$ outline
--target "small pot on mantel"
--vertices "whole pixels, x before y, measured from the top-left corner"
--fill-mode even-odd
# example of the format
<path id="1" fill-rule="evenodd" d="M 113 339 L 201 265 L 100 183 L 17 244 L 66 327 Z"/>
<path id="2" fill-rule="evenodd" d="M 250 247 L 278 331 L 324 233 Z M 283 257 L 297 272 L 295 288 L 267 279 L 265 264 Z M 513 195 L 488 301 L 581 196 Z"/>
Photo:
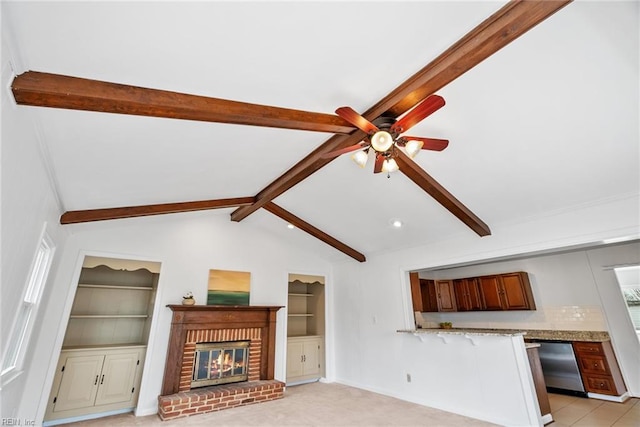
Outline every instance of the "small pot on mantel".
<path id="1" fill-rule="evenodd" d="M 194 305 L 195 303 L 195 299 L 192 297 L 188 298 L 183 298 L 182 303 L 184 305 Z"/>

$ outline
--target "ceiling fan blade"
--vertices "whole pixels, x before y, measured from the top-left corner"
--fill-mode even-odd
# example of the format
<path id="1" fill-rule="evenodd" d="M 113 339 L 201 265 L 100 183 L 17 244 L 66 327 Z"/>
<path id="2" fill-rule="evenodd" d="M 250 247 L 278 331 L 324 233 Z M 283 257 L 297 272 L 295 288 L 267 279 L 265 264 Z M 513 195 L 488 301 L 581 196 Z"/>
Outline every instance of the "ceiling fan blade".
<path id="1" fill-rule="evenodd" d="M 422 149 L 436 151 L 441 151 L 448 147 L 449 141 L 444 139 L 428 138 L 408 136 L 402 136 L 401 140 L 403 140 L 403 145 L 405 145 L 406 141 L 416 140 L 417 141 L 422 141 L 423 143 Z"/>
<path id="2" fill-rule="evenodd" d="M 375 125 L 355 111 L 351 107 L 345 106 L 346 107 L 341 107 L 336 110 L 336 114 L 366 133 L 370 134 L 378 131 L 378 129 Z"/>
<path id="3" fill-rule="evenodd" d="M 343 154 L 344 154 L 366 148 L 370 145 L 369 144 L 365 142 L 360 142 L 360 143 L 350 146 L 338 150 L 323 154 L 323 155 L 320 157 L 324 159 L 337 157 Z"/>
<path id="4" fill-rule="evenodd" d="M 14 78 L 12 85 L 13 96 L 19 105 L 25 105 L 156 117 L 292 129 L 343 134 L 350 134 L 355 129 L 347 122 L 338 116 L 228 100 L 146 88 L 54 74 L 28 71 Z"/>
<path id="5" fill-rule="evenodd" d="M 437 95 L 431 95 L 424 100 L 395 123 L 391 126 L 391 130 L 398 133 L 401 133 L 405 132 L 425 118 L 444 106 L 445 104 L 444 98 Z"/>
<path id="6" fill-rule="evenodd" d="M 385 158 L 384 156 L 378 153 L 376 153 L 374 168 L 374 173 L 378 173 L 382 172 L 382 169 Z"/>
<path id="7" fill-rule="evenodd" d="M 399 167 L 400 171 L 431 196 L 446 209 L 468 226 L 480 236 L 486 236 L 491 234 L 489 227 L 478 217 L 421 168 L 399 149 L 396 153 L 395 159 Z"/>

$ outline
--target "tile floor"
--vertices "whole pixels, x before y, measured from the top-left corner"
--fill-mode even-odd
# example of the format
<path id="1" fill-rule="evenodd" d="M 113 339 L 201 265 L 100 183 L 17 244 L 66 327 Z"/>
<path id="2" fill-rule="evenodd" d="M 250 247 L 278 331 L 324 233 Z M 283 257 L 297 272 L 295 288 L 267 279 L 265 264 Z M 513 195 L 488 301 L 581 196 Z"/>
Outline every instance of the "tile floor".
<path id="1" fill-rule="evenodd" d="M 581 426 L 598 427 L 614 426 L 617 427 L 635 427 L 640 426 L 640 399 L 636 398 L 632 398 L 623 403 L 610 402 L 597 399 L 583 398 L 559 394 L 550 393 L 549 398 L 554 422 L 547 425 L 549 427 Z"/>

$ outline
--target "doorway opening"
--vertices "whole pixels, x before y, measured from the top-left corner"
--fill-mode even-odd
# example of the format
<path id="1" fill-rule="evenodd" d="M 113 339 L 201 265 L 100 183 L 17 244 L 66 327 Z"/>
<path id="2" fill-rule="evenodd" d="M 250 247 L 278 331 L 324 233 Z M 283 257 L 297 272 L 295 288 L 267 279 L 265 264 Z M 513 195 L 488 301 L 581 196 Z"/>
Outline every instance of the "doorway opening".
<path id="1" fill-rule="evenodd" d="M 628 266 L 616 268 L 614 269 L 616 276 L 619 285 L 632 322 L 636 332 L 640 340 L 640 265 L 635 266 Z"/>

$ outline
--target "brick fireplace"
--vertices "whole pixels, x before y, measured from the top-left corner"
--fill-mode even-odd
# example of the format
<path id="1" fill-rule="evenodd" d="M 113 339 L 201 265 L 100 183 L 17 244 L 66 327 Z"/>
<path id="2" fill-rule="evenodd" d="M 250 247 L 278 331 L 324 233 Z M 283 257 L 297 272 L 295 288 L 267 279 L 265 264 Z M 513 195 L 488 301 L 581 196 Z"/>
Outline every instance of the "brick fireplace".
<path id="1" fill-rule="evenodd" d="M 276 313 L 282 307 L 272 306 L 197 306 L 169 305 L 173 315 L 163 383 L 162 394 L 159 398 L 159 416 L 164 420 L 282 398 L 285 384 L 274 379 Z M 249 349 L 247 375 L 247 381 L 196 388 L 192 388 L 192 381 L 194 377 L 194 359 L 197 345 L 215 343 L 241 342 L 247 340 Z"/>

